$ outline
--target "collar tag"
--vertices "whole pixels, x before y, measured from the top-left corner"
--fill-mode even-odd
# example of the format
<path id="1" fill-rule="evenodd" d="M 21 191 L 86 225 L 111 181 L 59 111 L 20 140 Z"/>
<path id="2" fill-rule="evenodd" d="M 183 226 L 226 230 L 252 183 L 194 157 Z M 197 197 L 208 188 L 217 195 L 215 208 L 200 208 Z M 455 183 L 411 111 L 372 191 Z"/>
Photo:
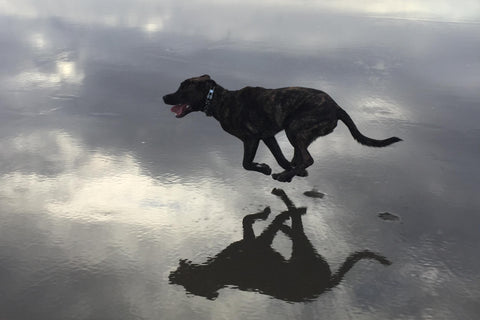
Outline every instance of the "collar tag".
<path id="1" fill-rule="evenodd" d="M 212 100 L 214 92 L 214 89 L 210 89 L 208 93 L 206 98 L 208 99 L 206 100 Z"/>

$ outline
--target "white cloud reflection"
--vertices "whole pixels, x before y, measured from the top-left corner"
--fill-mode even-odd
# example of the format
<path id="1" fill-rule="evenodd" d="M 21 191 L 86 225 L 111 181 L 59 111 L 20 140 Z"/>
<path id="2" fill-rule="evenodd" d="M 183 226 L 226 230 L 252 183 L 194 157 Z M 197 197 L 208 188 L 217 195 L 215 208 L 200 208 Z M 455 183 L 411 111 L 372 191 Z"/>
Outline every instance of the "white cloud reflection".
<path id="1" fill-rule="evenodd" d="M 33 33 L 30 38 L 30 42 L 34 48 L 39 49 L 43 49 L 46 47 L 47 43 L 45 38 L 43 34 L 39 33 Z"/>
<path id="2" fill-rule="evenodd" d="M 51 72 L 43 72 L 39 70 L 29 70 L 22 72 L 15 76 L 10 81 L 10 85 L 15 88 L 21 87 L 22 88 L 29 88 L 29 89 L 38 87 L 42 88 L 55 87 L 61 85 L 62 83 L 79 85 L 82 84 L 84 77 L 84 73 L 77 67 L 77 63 L 73 61 L 60 61 L 55 61 L 55 70 Z"/>
<path id="3" fill-rule="evenodd" d="M 153 33 L 161 31 L 163 27 L 163 25 L 160 21 L 158 24 L 158 22 L 156 23 L 148 23 L 143 26 L 144 31 L 148 33 Z"/>
<path id="4" fill-rule="evenodd" d="M 411 120 L 412 116 L 407 108 L 406 108 L 399 103 L 392 101 L 388 101 L 381 97 L 366 97 L 362 99 L 358 102 L 360 108 L 355 112 L 362 116 L 362 121 L 368 120 L 375 121 L 384 119 L 399 120 Z"/>
<path id="5" fill-rule="evenodd" d="M 218 187 L 215 182 L 208 179 L 197 179 L 195 184 L 178 183 L 179 178 L 172 174 L 167 173 L 159 180 L 143 173 L 139 164 L 131 154 L 114 155 L 99 151 L 87 151 L 79 141 L 63 131 L 53 131 L 46 133 L 34 133 L 27 135 L 22 134 L 1 144 L 3 150 L 10 150 L 9 157 L 26 159 L 38 157 L 29 161 L 19 161 L 18 170 L 7 173 L 0 177 L 0 197 L 11 210 L 26 212 L 46 211 L 54 216 L 92 221 L 113 219 L 118 222 L 152 225 L 169 225 L 173 214 L 177 222 L 183 219 L 177 214 L 188 213 L 189 221 L 201 218 L 213 212 L 225 212 L 230 205 L 226 196 L 218 195 L 223 201 L 216 201 L 212 194 L 218 194 Z M 42 161 L 40 167 L 53 167 L 60 173 L 48 174 L 41 174 L 36 167 L 31 174 L 33 161 Z M 232 219 L 232 223 L 237 225 L 238 221 Z"/>

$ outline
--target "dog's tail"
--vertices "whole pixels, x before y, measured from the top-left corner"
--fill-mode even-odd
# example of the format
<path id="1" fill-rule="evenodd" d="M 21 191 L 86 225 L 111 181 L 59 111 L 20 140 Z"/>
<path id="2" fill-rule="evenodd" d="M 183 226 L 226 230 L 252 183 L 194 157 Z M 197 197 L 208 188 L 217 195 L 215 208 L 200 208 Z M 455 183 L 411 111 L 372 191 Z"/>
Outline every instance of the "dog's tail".
<path id="1" fill-rule="evenodd" d="M 375 260 L 385 266 L 391 265 L 391 261 L 384 257 L 369 250 L 365 250 L 363 251 L 355 252 L 348 257 L 338 270 L 338 271 L 331 276 L 330 280 L 329 287 L 332 288 L 336 286 L 340 283 L 347 272 L 358 262 L 363 259 L 368 259 Z"/>
<path id="2" fill-rule="evenodd" d="M 351 118 L 342 108 L 338 108 L 337 115 L 340 120 L 347 126 L 355 140 L 364 145 L 374 147 L 383 147 L 387 146 L 396 142 L 402 141 L 402 139 L 395 137 L 391 137 L 387 139 L 381 140 L 373 139 L 365 136 L 360 132 Z"/>

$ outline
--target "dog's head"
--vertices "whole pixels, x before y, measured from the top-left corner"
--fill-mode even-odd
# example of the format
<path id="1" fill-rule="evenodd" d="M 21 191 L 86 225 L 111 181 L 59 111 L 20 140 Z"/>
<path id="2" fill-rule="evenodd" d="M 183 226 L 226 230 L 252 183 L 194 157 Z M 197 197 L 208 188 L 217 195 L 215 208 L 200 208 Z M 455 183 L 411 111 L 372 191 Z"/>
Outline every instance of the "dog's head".
<path id="1" fill-rule="evenodd" d="M 175 93 L 165 95 L 163 98 L 164 102 L 169 105 L 173 105 L 171 111 L 175 113 L 177 118 L 183 117 L 193 111 L 205 111 L 207 96 L 209 93 L 216 85 L 215 81 L 211 79 L 209 75 L 203 75 L 203 76 L 191 78 L 183 81 L 178 89 Z"/>
<path id="2" fill-rule="evenodd" d="M 202 296 L 210 300 L 215 300 L 219 295 L 217 291 L 219 289 L 223 286 L 218 284 L 214 273 L 209 268 L 208 264 L 202 265 L 198 265 L 184 259 L 179 261 L 179 266 L 176 270 L 171 272 L 169 276 L 169 282 L 172 284 L 182 285 L 187 292 L 198 296 Z"/>

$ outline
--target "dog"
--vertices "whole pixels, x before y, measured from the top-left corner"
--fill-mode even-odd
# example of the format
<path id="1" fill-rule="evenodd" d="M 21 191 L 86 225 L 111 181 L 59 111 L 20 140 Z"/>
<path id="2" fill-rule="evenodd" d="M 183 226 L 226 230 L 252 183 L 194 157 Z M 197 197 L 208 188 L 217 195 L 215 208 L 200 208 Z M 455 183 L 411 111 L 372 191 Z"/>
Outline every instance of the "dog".
<path id="1" fill-rule="evenodd" d="M 266 220 L 271 212 L 269 207 L 258 213 L 246 215 L 243 219 L 243 239 L 231 244 L 214 257 L 208 259 L 204 264 L 197 264 L 181 259 L 178 268 L 170 273 L 169 278 L 170 284 L 182 285 L 189 293 L 213 300 L 219 296 L 218 290 L 228 286 L 247 291 L 253 291 L 268 295 L 288 302 L 301 302 L 312 301 L 324 292 L 332 289 L 340 283 L 347 272 L 358 262 L 363 259 L 375 260 L 385 266 L 392 264 L 387 258 L 368 250 L 355 252 L 348 257 L 336 272 L 332 272 L 327 262 L 315 249 L 304 232 L 301 216 L 307 212 L 305 207 L 296 208 L 282 189 L 275 189 L 271 192 L 281 198 L 287 206 L 288 210 L 277 215 L 269 226 L 258 236 L 254 235 L 253 225 L 256 220 Z M 286 259 L 271 247 L 274 238 L 280 229 L 292 242 L 292 253 L 290 258 Z M 291 218 L 291 227 L 283 223 Z"/>
<path id="2" fill-rule="evenodd" d="M 259 172 L 268 175 L 273 171 L 267 164 L 254 162 L 255 155 L 261 139 L 269 149 L 278 163 L 285 171 L 271 175 L 275 179 L 282 182 L 290 182 L 294 176 L 308 176 L 306 169 L 315 162 L 307 149 L 310 144 L 318 137 L 327 135 L 333 131 L 339 119 L 346 124 L 354 139 L 364 145 L 374 147 L 384 147 L 402 140 L 397 137 L 380 140 L 369 138 L 360 133 L 352 119 L 329 95 L 322 91 L 314 89 L 301 87 L 290 87 L 275 89 L 267 89 L 260 87 L 247 87 L 234 91 L 226 90 L 207 75 L 184 80 L 176 92 L 163 97 L 165 104 L 172 105 L 171 111 L 175 113 L 177 118 L 181 118 L 194 111 L 201 111 L 219 121 L 224 130 L 240 139 L 244 145 L 243 165 L 245 169 Z M 275 134 L 285 129 L 286 136 L 294 148 L 294 153 L 292 161 L 288 161 L 283 154 L 275 138 Z"/>

